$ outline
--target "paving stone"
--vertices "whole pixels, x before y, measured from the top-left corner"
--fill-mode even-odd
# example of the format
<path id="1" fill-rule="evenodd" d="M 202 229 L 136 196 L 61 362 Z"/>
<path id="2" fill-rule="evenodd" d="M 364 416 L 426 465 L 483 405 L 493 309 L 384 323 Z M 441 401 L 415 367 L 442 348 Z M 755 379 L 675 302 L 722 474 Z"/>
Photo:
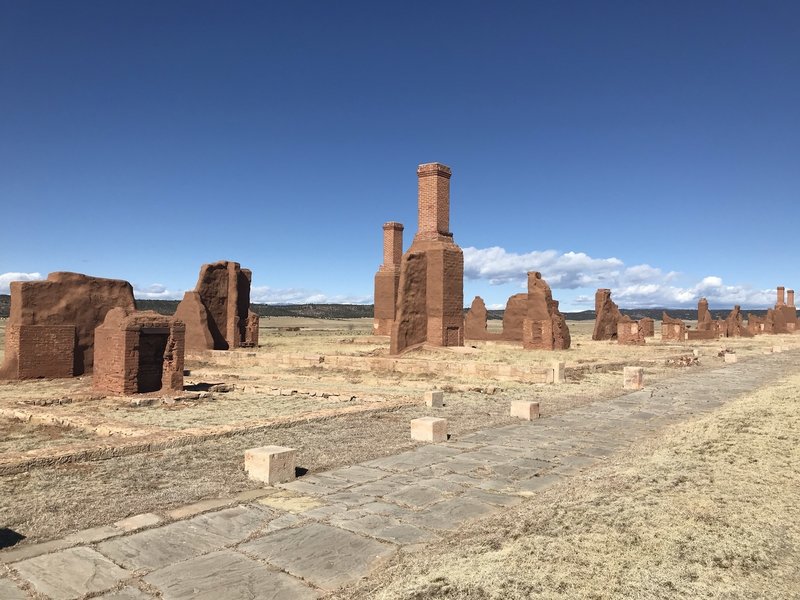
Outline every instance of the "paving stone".
<path id="1" fill-rule="evenodd" d="M 161 591 L 164 600 L 251 600 L 257 598 L 261 600 L 282 600 L 286 599 L 301 600 L 317 598 L 320 594 L 293 577 L 271 569 L 239 553 L 229 550 L 223 550 L 155 571 L 144 578 L 146 582 Z"/>
<path id="2" fill-rule="evenodd" d="M 276 494 L 258 499 L 257 504 L 297 514 L 305 513 L 311 510 L 317 509 L 326 506 L 325 501 L 318 497 L 305 496 L 284 490 Z"/>
<path id="3" fill-rule="evenodd" d="M 342 513 L 352 508 L 345 504 L 333 504 L 331 505 L 324 505 L 301 513 L 304 518 L 311 518 L 317 520 L 325 520 L 334 515 Z"/>
<path id="4" fill-rule="evenodd" d="M 517 496 L 499 493 L 474 488 L 467 491 L 460 497 L 464 499 L 470 499 L 489 504 L 500 506 L 513 506 L 521 502 L 523 500 Z"/>
<path id="5" fill-rule="evenodd" d="M 205 500 L 177 508 L 166 513 L 170 519 L 177 520 L 183 519 L 192 516 L 231 505 L 233 502 L 233 498 L 218 498 Z"/>
<path id="6" fill-rule="evenodd" d="M 300 577 L 325 590 L 333 590 L 358 580 L 391 556 L 397 550 L 394 546 L 358 535 L 342 529 L 316 523 L 293 529 L 276 532 L 242 545 L 240 550 L 263 559 L 295 576 Z"/>
<path id="7" fill-rule="evenodd" d="M 556 484 L 563 480 L 563 476 L 556 474 L 548 474 L 539 477 L 535 477 L 517 482 L 518 489 L 523 492 L 535 492 L 543 490 Z"/>
<path id="8" fill-rule="evenodd" d="M 59 539 L 37 544 L 24 545 L 18 548 L 8 549 L 0 552 L 0 561 L 7 563 L 11 563 L 31 558 L 66 548 L 71 545 L 66 539 Z"/>
<path id="9" fill-rule="evenodd" d="M 234 497 L 235 502 L 248 502 L 264 497 L 273 493 L 273 488 L 261 488 L 263 489 L 246 490 L 238 493 Z"/>
<path id="10" fill-rule="evenodd" d="M 440 461 L 447 457 L 439 454 L 412 451 L 371 461 L 363 464 L 367 466 L 394 472 L 405 472 L 428 466 Z"/>
<path id="11" fill-rule="evenodd" d="M 376 497 L 352 490 L 347 491 L 334 494 L 325 497 L 326 502 L 337 503 L 345 504 L 349 506 L 355 506 L 375 501 Z"/>
<path id="12" fill-rule="evenodd" d="M 29 598 L 28 594 L 22 591 L 13 581 L 6 579 L 0 579 L 0 597 L 4 600 L 26 600 Z"/>
<path id="13" fill-rule="evenodd" d="M 95 598 L 94 600 L 155 600 L 155 596 L 146 593 L 134 587 L 129 586 L 116 591 L 101 595 Z"/>
<path id="14" fill-rule="evenodd" d="M 144 514 L 135 515 L 116 522 L 114 525 L 121 530 L 125 532 L 130 532 L 138 529 L 155 526 L 162 522 L 163 519 L 158 515 L 153 513 L 142 513 Z"/>
<path id="15" fill-rule="evenodd" d="M 242 540 L 266 525 L 272 515 L 269 511 L 253 506 L 248 507 L 236 507 L 200 516 L 102 543 L 97 547 L 99 551 L 116 562 L 132 569 L 153 570 L 206 553 L 232 543 Z"/>
<path id="16" fill-rule="evenodd" d="M 345 519 L 333 521 L 338 527 L 401 545 L 427 543 L 439 538 L 434 534 L 407 523 L 402 522 L 390 516 L 373 514 L 375 515 L 366 515 L 356 519 Z"/>
<path id="17" fill-rule="evenodd" d="M 438 503 L 425 510 L 418 513 L 410 513 L 403 517 L 402 520 L 415 525 L 434 529 L 451 530 L 458 528 L 464 522 L 489 515 L 496 511 L 496 507 L 473 499 L 459 497 Z"/>
<path id="18" fill-rule="evenodd" d="M 79 598 L 88 593 L 99 592 L 112 588 L 120 581 L 131 576 L 129 572 L 121 568 L 91 548 L 80 547 L 65 550 L 15 563 L 14 568 L 20 576 L 32 584 L 36 591 L 55 600 L 68 600 Z"/>
<path id="19" fill-rule="evenodd" d="M 338 489 L 319 484 L 310 483 L 301 479 L 290 482 L 278 484 L 277 487 L 304 495 L 321 496 L 336 493 Z"/>
<path id="20" fill-rule="evenodd" d="M 270 521 L 265 530 L 268 532 L 276 531 L 294 526 L 304 521 L 304 518 L 294 514 L 284 514 Z"/>
<path id="21" fill-rule="evenodd" d="M 352 486 L 353 482 L 334 476 L 329 473 L 320 473 L 302 477 L 301 481 L 317 485 L 321 485 L 339 491 L 345 488 Z"/>
<path id="22" fill-rule="evenodd" d="M 383 495 L 391 493 L 397 490 L 400 485 L 390 480 L 383 479 L 355 486 L 349 490 L 352 493 L 361 494 L 376 497 L 382 497 Z"/>
<path id="23" fill-rule="evenodd" d="M 428 487 L 445 493 L 452 494 L 463 492 L 465 488 L 464 486 L 455 482 L 439 477 L 431 477 L 429 478 L 420 478 L 416 485 Z"/>
<path id="24" fill-rule="evenodd" d="M 356 465 L 327 472 L 327 474 L 350 481 L 354 483 L 365 483 L 380 479 L 386 476 L 387 472 L 379 469 L 367 467 L 362 465 Z"/>
<path id="25" fill-rule="evenodd" d="M 69 535 L 64 538 L 70 545 L 87 544 L 95 543 L 101 541 L 117 536 L 122 535 L 123 531 L 114 526 L 101 526 L 75 532 Z"/>
<path id="26" fill-rule="evenodd" d="M 433 488 L 421 485 L 402 488 L 390 494 L 384 495 L 384 499 L 397 503 L 417 508 L 421 508 L 442 500 L 445 496 L 442 492 Z"/>

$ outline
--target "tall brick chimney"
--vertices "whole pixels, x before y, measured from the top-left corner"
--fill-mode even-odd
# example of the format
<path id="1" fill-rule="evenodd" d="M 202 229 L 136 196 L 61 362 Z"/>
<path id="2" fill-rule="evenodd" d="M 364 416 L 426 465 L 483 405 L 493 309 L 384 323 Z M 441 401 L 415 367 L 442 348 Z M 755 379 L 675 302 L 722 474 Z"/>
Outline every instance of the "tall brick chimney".
<path id="1" fill-rule="evenodd" d="M 778 286 L 777 289 L 777 302 L 776 306 L 781 306 L 785 305 L 784 294 L 785 288 L 782 286 Z"/>
<path id="2" fill-rule="evenodd" d="M 795 306 L 794 295 L 794 291 L 794 289 L 787 290 L 787 302 L 788 306 L 793 307 Z"/>
<path id="3" fill-rule="evenodd" d="M 380 267 L 380 271 L 399 271 L 403 250 L 403 234 L 404 226 L 398 222 L 388 222 L 383 224 L 383 263 Z"/>
<path id="4" fill-rule="evenodd" d="M 449 167 L 440 163 L 429 163 L 419 165 L 417 170 L 418 180 L 418 230 L 416 238 L 422 240 L 434 240 L 452 237 L 449 228 L 450 194 L 450 178 L 452 173 Z"/>

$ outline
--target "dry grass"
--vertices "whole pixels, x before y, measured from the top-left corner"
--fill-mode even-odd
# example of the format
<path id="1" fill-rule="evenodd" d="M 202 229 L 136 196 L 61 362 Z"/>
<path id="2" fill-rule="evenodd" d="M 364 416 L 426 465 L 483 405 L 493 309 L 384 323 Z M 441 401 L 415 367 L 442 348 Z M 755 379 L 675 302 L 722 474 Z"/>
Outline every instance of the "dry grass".
<path id="1" fill-rule="evenodd" d="M 548 490 L 495 517 L 472 525 L 425 551 L 404 554 L 379 575 L 331 596 L 338 599 L 369 598 L 379 600 L 562 598 L 672 598 L 783 599 L 800 597 L 800 378 L 796 375 L 779 384 L 754 392 L 700 419 L 673 426 L 657 437 L 642 442 L 626 456 Z"/>

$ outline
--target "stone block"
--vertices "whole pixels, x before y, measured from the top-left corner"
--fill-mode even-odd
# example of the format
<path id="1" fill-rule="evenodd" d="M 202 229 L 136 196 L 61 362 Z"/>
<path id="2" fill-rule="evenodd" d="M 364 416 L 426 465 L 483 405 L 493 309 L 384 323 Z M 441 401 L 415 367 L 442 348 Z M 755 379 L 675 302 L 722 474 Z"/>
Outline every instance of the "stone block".
<path id="1" fill-rule="evenodd" d="M 565 366 L 565 362 L 554 361 L 552 364 L 553 374 L 553 384 L 561 384 L 566 382 Z"/>
<path id="2" fill-rule="evenodd" d="M 512 401 L 511 406 L 510 416 L 519 418 L 525 420 L 533 420 L 539 418 L 539 402 L 521 401 Z"/>
<path id="3" fill-rule="evenodd" d="M 442 408 L 444 405 L 444 395 L 442 391 L 438 390 L 434 390 L 425 392 L 425 400 L 428 407 L 437 408 Z"/>
<path id="4" fill-rule="evenodd" d="M 643 381 L 643 367 L 624 367 L 623 372 L 623 385 L 624 389 L 629 389 L 636 390 L 644 388 Z"/>
<path id="5" fill-rule="evenodd" d="M 430 417 L 423 417 L 411 420 L 411 436 L 413 440 L 433 442 L 435 443 L 447 441 L 447 420 L 442 418 Z"/>
<path id="6" fill-rule="evenodd" d="M 265 446 L 263 447 L 249 449 L 245 451 L 245 469 L 250 479 L 263 482 L 271 485 L 284 482 L 295 480 L 295 466 L 296 450 L 291 448 L 276 446 Z"/>
<path id="7" fill-rule="evenodd" d="M 724 356 L 724 362 L 727 363 L 736 363 L 737 361 L 737 355 L 733 353 L 726 353 Z"/>
<path id="8" fill-rule="evenodd" d="M 783 352 L 783 347 L 781 346 L 773 346 L 772 348 L 772 352 L 775 353 L 779 353 Z"/>

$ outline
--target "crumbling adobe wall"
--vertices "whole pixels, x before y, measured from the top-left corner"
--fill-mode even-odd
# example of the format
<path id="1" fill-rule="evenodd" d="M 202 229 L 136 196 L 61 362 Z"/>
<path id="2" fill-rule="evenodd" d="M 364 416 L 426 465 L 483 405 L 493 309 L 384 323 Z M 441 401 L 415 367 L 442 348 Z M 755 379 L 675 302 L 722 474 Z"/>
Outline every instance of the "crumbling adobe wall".
<path id="1" fill-rule="evenodd" d="M 523 348 L 528 349 L 557 350 L 567 349 L 570 347 L 571 339 L 565 319 L 558 309 L 558 302 L 553 301 L 551 288 L 542 277 L 540 272 L 528 272 L 528 281 L 527 308 L 523 324 Z"/>
<path id="2" fill-rule="evenodd" d="M 403 225 L 397 222 L 388 222 L 383 225 L 383 262 L 375 275 L 374 282 L 374 318 L 373 331 L 375 335 L 391 335 L 392 326 L 394 322 L 400 278 L 400 267 L 402 259 Z"/>
<path id="3" fill-rule="evenodd" d="M 666 312 L 663 312 L 662 317 L 661 337 L 662 341 L 684 341 L 687 337 L 687 329 L 685 324 L 682 320 L 670 317 Z"/>
<path id="4" fill-rule="evenodd" d="M 471 340 L 485 340 L 491 338 L 488 329 L 488 313 L 484 301 L 480 296 L 476 296 L 473 300 L 470 308 L 465 316 L 465 338 Z"/>
<path id="5" fill-rule="evenodd" d="M 523 323 L 527 313 L 528 293 L 514 294 L 508 300 L 504 311 L 503 320 L 502 339 L 510 341 L 522 341 L 523 337 Z"/>
<path id="6" fill-rule="evenodd" d="M 109 310 L 116 307 L 135 310 L 132 285 L 126 281 L 94 277 L 72 272 L 56 272 L 49 274 L 46 281 L 11 282 L 11 303 L 8 321 L 4 360 L 0 372 L 0 378 L 68 377 L 91 372 L 94 360 L 94 330 L 102 322 Z M 68 344 L 69 328 L 73 328 L 72 345 Z"/>
<path id="7" fill-rule="evenodd" d="M 784 287 L 781 286 L 777 288 L 777 301 L 774 309 L 772 333 L 792 333 L 798 329 L 798 325 L 797 312 L 794 303 L 794 290 L 788 290 L 788 303 L 784 298 Z"/>
<path id="8" fill-rule="evenodd" d="M 701 331 L 714 329 L 713 321 L 708 309 L 708 302 L 706 298 L 701 298 L 698 302 L 698 317 L 697 330 Z"/>
<path id="9" fill-rule="evenodd" d="M 176 316 L 186 324 L 187 332 L 187 349 L 191 351 L 211 349 L 226 350 L 244 346 L 258 346 L 258 337 L 253 338 L 254 333 L 252 327 L 248 328 L 251 280 L 252 274 L 250 270 L 241 268 L 240 264 L 232 261 L 219 261 L 211 264 L 204 264 L 201 268 L 197 284 L 193 292 L 187 292 L 176 310 Z"/>
<path id="10" fill-rule="evenodd" d="M 646 317 L 639 320 L 639 325 L 642 331 L 643 337 L 654 337 L 655 333 L 655 322 L 653 318 Z"/>
<path id="11" fill-rule="evenodd" d="M 772 333 L 765 330 L 766 323 L 766 319 L 758 316 L 748 312 L 747 319 L 747 329 L 753 336 L 768 333 Z"/>
<path id="12" fill-rule="evenodd" d="M 645 340 L 644 331 L 639 321 L 635 321 L 625 314 L 617 321 L 617 340 L 620 345 L 645 345 Z"/>
<path id="13" fill-rule="evenodd" d="M 596 291 L 595 304 L 596 319 L 592 337 L 593 340 L 612 340 L 617 338 L 617 323 L 622 316 L 617 305 L 611 299 L 611 289 L 600 288 Z"/>
<path id="14" fill-rule="evenodd" d="M 401 263 L 401 271 L 400 286 L 398 293 L 396 318 L 392 330 L 390 349 L 390 354 L 397 354 L 406 349 L 422 344 L 426 341 L 427 335 L 426 293 L 427 279 L 427 258 L 424 252 L 404 254 Z"/>
<path id="15" fill-rule="evenodd" d="M 130 311 L 120 308 L 110 310 L 103 323 L 97 327 L 95 336 L 97 353 L 92 387 L 109 393 L 125 395 L 143 392 L 164 391 L 182 391 L 185 347 L 185 326 L 180 320 L 151 311 Z"/>
<path id="16" fill-rule="evenodd" d="M 752 337 L 752 334 L 748 330 L 743 321 L 740 306 L 736 305 L 726 318 L 726 337 Z"/>

